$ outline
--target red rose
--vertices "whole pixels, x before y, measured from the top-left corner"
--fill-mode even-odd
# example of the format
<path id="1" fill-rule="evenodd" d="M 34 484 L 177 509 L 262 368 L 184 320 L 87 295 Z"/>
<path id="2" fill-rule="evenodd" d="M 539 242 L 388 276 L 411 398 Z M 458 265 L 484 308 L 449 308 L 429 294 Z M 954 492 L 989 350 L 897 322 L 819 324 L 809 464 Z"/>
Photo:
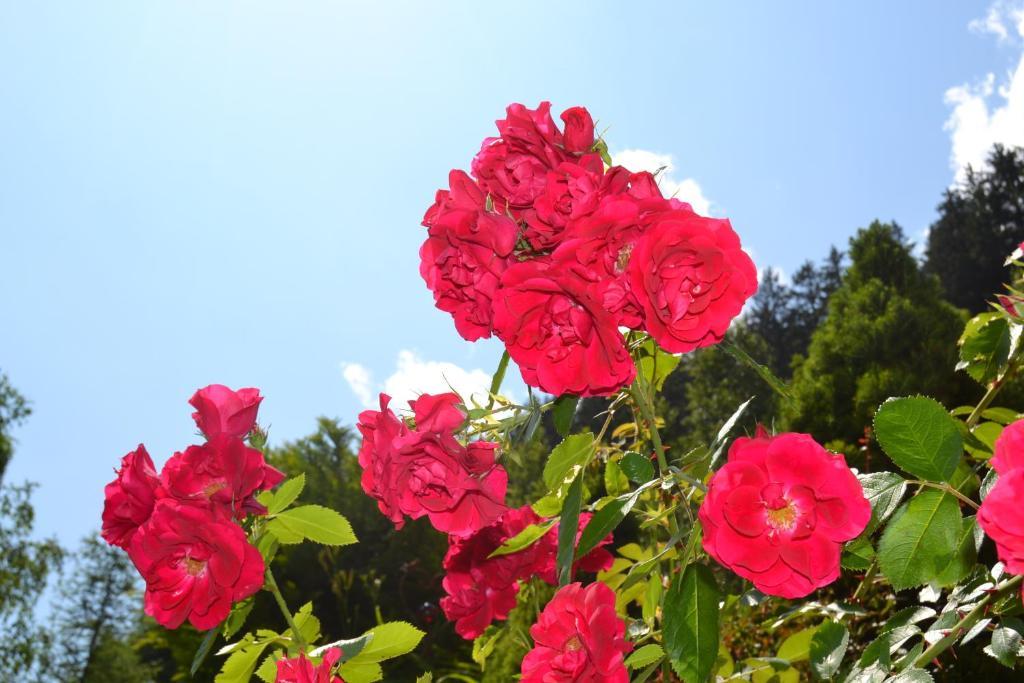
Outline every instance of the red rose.
<path id="1" fill-rule="evenodd" d="M 345 683 L 340 676 L 332 675 L 331 670 L 342 655 L 342 650 L 336 646 L 323 652 L 320 665 L 315 665 L 301 651 L 296 658 L 278 660 L 275 683 Z"/>
<path id="2" fill-rule="evenodd" d="M 760 429 L 756 438 L 739 438 L 730 447 L 727 463 L 713 476 L 699 512 L 704 531 L 703 544 L 709 555 L 742 577 L 750 580 L 763 593 L 789 598 L 801 598 L 839 577 L 839 561 L 843 543 L 854 538 L 864 530 L 871 516 L 870 506 L 857 479 L 847 466 L 843 456 L 830 453 L 806 434 L 786 433 L 770 437 Z"/>
<path id="3" fill-rule="evenodd" d="M 244 438 L 255 426 L 259 405 L 263 399 L 256 388 L 245 388 L 234 391 L 223 385 L 213 384 L 196 391 L 188 402 L 196 409 L 192 416 L 200 430 L 209 439 L 221 434 Z"/>
<path id="4" fill-rule="evenodd" d="M 1001 473 L 995 485 L 982 502 L 977 518 L 982 529 L 995 543 L 999 560 L 1004 563 L 1008 572 L 1014 574 L 1024 574 L 1024 517 L 1021 513 L 1020 502 L 1024 497 L 1024 469 L 1018 468 L 1005 473 Z"/>
<path id="5" fill-rule="evenodd" d="M 511 357 L 519 366 L 525 382 L 554 395 L 600 396 L 613 394 L 633 380 L 636 371 L 614 319 L 602 306 L 593 291 L 584 268 L 566 258 L 556 261 L 539 258 L 514 264 L 505 273 L 494 302 L 494 326 L 497 336 L 503 340 Z"/>
<path id="6" fill-rule="evenodd" d="M 124 456 L 116 478 L 106 486 L 101 535 L 110 544 L 124 548 L 128 547 L 137 529 L 149 519 L 158 495 L 159 479 L 151 459 L 144 446 L 140 444 L 137 449 Z"/>
<path id="7" fill-rule="evenodd" d="M 146 613 L 167 628 L 175 629 L 187 619 L 196 629 L 207 630 L 218 626 L 227 616 L 233 604 L 254 594 L 264 583 L 264 561 L 257 549 L 247 542 L 245 533 L 238 525 L 214 516 L 208 509 L 181 504 L 168 498 L 158 501 L 150 518 L 136 533 L 127 551 L 146 583 L 144 601 Z"/>
<path id="8" fill-rule="evenodd" d="M 1005 475 L 1016 469 L 1024 468 L 1024 420 L 1019 420 L 1003 428 L 1002 432 L 995 442 L 994 454 L 990 462 L 992 468 L 1001 475 Z"/>
<path id="9" fill-rule="evenodd" d="M 161 474 L 161 481 L 168 494 L 182 502 L 209 505 L 215 509 L 224 511 L 229 517 L 240 516 L 248 512 L 263 514 L 267 511 L 254 498 L 256 492 L 272 488 L 285 479 L 283 473 L 268 465 L 260 451 L 249 447 L 238 437 L 221 434 L 203 445 L 191 445 L 182 453 L 175 453 L 166 463 Z"/>
<path id="10" fill-rule="evenodd" d="M 630 290 L 643 308 L 645 329 L 663 349 L 675 353 L 687 352 L 720 341 L 731 323 L 757 288 L 756 268 L 750 258 L 740 247 L 740 241 L 727 220 L 706 218 L 686 209 L 673 209 L 654 214 L 643 238 L 636 242 L 628 259 Z"/>
<path id="11" fill-rule="evenodd" d="M 363 411 L 358 426 L 364 438 L 359 457 L 363 469 L 362 484 L 365 492 L 377 500 L 381 511 L 401 529 L 405 515 L 414 519 L 427 515 L 435 529 L 462 537 L 492 523 L 505 511 L 504 499 L 508 474 L 494 459 L 496 445 L 488 442 L 473 442 L 467 447 L 457 441 L 452 432 L 466 419 L 456 407 L 460 401 L 456 394 L 424 395 L 410 403 L 415 415 L 416 429 L 409 429 L 387 408 L 390 398 L 381 393 L 381 411 Z"/>
<path id="12" fill-rule="evenodd" d="M 538 616 L 538 621 L 529 629 L 535 645 L 523 660 L 521 667 L 521 683 L 628 683 L 629 677 L 624 662 L 624 654 L 630 652 L 633 646 L 624 639 L 625 624 L 615 611 L 615 593 L 603 583 L 598 582 L 585 587 L 578 583 L 562 587 Z"/>
<path id="13" fill-rule="evenodd" d="M 564 146 L 567 151 L 580 154 L 590 151 L 594 144 L 594 121 L 586 108 L 577 106 L 563 111 L 560 117 L 564 123 Z"/>
<path id="14" fill-rule="evenodd" d="M 510 210 L 516 216 L 519 211 L 531 207 L 535 199 L 543 193 L 548 172 L 570 157 L 562 148 L 562 137 L 550 115 L 550 103 L 543 101 L 536 110 L 530 110 L 519 104 L 508 105 L 506 118 L 496 122 L 501 137 L 485 139 L 471 166 L 473 174 L 478 180 L 482 188 L 492 196 L 498 211 Z"/>
<path id="15" fill-rule="evenodd" d="M 524 236 L 536 250 L 546 250 L 558 245 L 568 223 L 588 215 L 596 209 L 601 196 L 603 165 L 598 155 L 585 155 L 579 163 L 563 162 L 553 171 L 548 172 L 543 193 L 536 198 L 532 208 L 523 213 L 527 226 Z"/>
<path id="16" fill-rule="evenodd" d="M 434 295 L 435 305 L 453 316 L 458 332 L 468 341 L 490 337 L 492 325 L 492 301 L 502 273 L 513 262 L 512 253 L 516 243 L 518 227 L 508 216 L 483 211 L 483 194 L 465 173 L 453 170 L 450 175 L 451 191 L 440 198 L 427 212 L 423 222 L 428 226 L 428 237 L 420 249 L 420 274 Z"/>
<path id="17" fill-rule="evenodd" d="M 476 639 L 494 620 L 504 620 L 515 606 L 520 580 L 533 575 L 542 540 L 521 551 L 492 558 L 487 557 L 505 542 L 531 524 L 541 521 L 528 505 L 521 508 L 507 510 L 500 520 L 464 538 L 449 536 L 449 548 L 443 563 L 446 573 L 442 585 L 447 595 L 439 601 L 447 619 L 454 622 L 456 632 L 465 639 Z"/>

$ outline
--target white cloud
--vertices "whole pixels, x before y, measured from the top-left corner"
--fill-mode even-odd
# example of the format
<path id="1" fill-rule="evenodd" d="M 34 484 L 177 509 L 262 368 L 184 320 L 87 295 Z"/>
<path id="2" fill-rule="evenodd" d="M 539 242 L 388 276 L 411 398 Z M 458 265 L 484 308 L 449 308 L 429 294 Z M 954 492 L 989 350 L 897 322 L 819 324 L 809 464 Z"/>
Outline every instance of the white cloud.
<path id="1" fill-rule="evenodd" d="M 634 172 L 647 171 L 653 173 L 663 168 L 658 175 L 659 188 L 666 197 L 674 197 L 689 203 L 696 212 L 705 216 L 710 215 L 710 201 L 705 197 L 699 184 L 693 178 L 676 179 L 674 175 L 675 166 L 671 155 L 638 149 L 622 150 L 612 156 L 613 165 L 620 165 Z"/>
<path id="2" fill-rule="evenodd" d="M 1022 52 L 1015 69 L 997 83 L 997 76 L 992 72 L 976 84 L 965 84 L 947 89 L 944 99 L 953 109 L 944 127 L 951 135 L 951 165 L 955 171 L 957 182 L 964 179 L 967 166 L 982 167 L 990 150 L 995 143 L 1024 147 L 1024 52 Z M 1024 5 L 1013 8 L 1006 3 L 998 2 L 992 6 L 984 19 L 971 22 L 971 30 L 995 34 L 1003 42 L 1010 36 L 1009 24 L 1013 26 L 1018 38 L 1024 38 Z"/>
<path id="3" fill-rule="evenodd" d="M 453 363 L 423 359 L 412 350 L 401 350 L 398 354 L 395 371 L 381 383 L 376 383 L 370 370 L 359 363 L 342 363 L 342 373 L 350 388 L 362 404 L 370 409 L 378 406 L 378 392 L 388 393 L 393 399 L 392 407 L 397 410 L 407 410 L 409 401 L 424 393 L 443 393 L 454 390 L 467 402 L 475 395 L 477 402 L 485 402 L 492 375 L 481 369 L 465 369 Z"/>

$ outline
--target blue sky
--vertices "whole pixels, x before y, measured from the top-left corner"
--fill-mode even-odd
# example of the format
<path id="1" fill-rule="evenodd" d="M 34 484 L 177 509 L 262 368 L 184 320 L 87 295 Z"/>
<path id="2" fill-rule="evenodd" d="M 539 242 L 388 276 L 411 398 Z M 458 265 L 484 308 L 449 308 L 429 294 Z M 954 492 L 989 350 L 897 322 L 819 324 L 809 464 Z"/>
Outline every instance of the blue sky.
<path id="1" fill-rule="evenodd" d="M 303 436 L 321 413 L 354 422 L 364 392 L 436 375 L 441 361 L 464 367 L 467 383 L 492 370 L 500 351 L 494 343 L 468 345 L 433 304 L 417 273 L 421 214 L 452 167 L 464 167 L 508 102 L 552 100 L 557 110 L 581 103 L 593 112 L 613 149 L 671 156 L 674 180 L 709 200 L 712 213 L 728 216 L 759 263 L 791 271 L 877 217 L 897 220 L 914 236 L 926 228 L 958 162 L 976 158 L 992 140 L 1024 137 L 1024 70 L 1013 7 L 982 2 L 730 3 L 118 2 L 66 3 L 0 1 L 0 326 L 0 367 L 32 402 L 36 414 L 15 432 L 19 444 L 7 481 L 37 481 L 38 530 L 70 543 L 99 525 L 102 491 L 121 455 L 144 441 L 159 462 L 196 440 L 186 401 L 195 388 L 212 382 L 260 387 L 266 396 L 261 415 L 275 441 Z"/>

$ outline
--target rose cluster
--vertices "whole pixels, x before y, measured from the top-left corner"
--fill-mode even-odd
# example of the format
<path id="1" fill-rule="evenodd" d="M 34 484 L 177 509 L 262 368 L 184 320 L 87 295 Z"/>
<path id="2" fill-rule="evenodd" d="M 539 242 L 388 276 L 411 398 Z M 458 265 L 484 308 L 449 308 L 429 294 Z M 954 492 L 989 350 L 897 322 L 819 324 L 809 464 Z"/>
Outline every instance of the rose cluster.
<path id="1" fill-rule="evenodd" d="M 730 447 L 727 462 L 713 477 L 698 515 L 704 529 L 703 546 L 710 556 L 753 584 L 761 592 L 791 599 L 803 597 L 839 578 L 842 544 L 856 537 L 867 527 L 872 511 L 859 481 L 848 467 L 842 455 L 830 453 L 806 434 L 788 433 L 771 436 L 760 426 L 754 438 L 738 438 Z"/>
<path id="2" fill-rule="evenodd" d="M 610 395 L 631 382 L 636 371 L 620 328 L 647 331 L 663 349 L 677 354 L 719 342 L 757 286 L 756 271 L 728 220 L 699 216 L 684 202 L 663 196 L 652 173 L 633 173 L 620 166 L 607 167 L 602 159 L 603 141 L 595 140 L 593 119 L 585 108 L 575 107 L 562 112 L 563 131 L 555 124 L 547 101 L 534 110 L 513 103 L 497 125 L 499 136 L 485 139 L 471 166 L 471 174 L 452 169 L 447 190 L 440 190 L 422 220 L 429 234 L 420 251 L 420 271 L 439 309 L 452 314 L 459 334 L 470 341 L 495 335 L 503 341 L 527 383 L 552 394 Z"/>
<path id="3" fill-rule="evenodd" d="M 494 551 L 532 524 L 540 524 L 543 520 L 528 506 L 508 510 L 498 521 L 464 538 L 450 536 L 448 549 L 443 564 L 446 574 L 442 584 L 446 594 L 440 604 L 447 618 L 455 624 L 455 630 L 465 639 L 476 639 L 493 621 L 506 619 L 515 605 L 521 581 L 537 576 L 549 584 L 556 585 L 557 523 L 548 529 L 542 537 L 522 550 L 492 557 Z M 577 570 L 595 572 L 610 567 L 614 557 L 603 547 L 612 541 L 610 533 L 598 546 L 573 564 Z M 576 541 L 593 515 L 588 513 L 581 513 Z"/>
<path id="4" fill-rule="evenodd" d="M 1015 574 L 1024 574 L 1024 517 L 1021 513 L 1021 501 L 1024 497 L 1024 420 L 1019 420 L 1006 427 L 996 441 L 991 465 L 998 475 L 997 482 L 982 502 L 977 518 L 982 529 L 995 543 L 999 560 L 1003 562 L 1008 573 Z"/>
<path id="5" fill-rule="evenodd" d="M 414 519 L 426 516 L 437 530 L 459 537 L 466 536 L 496 521 L 507 509 L 504 503 L 507 485 L 507 471 L 495 461 L 497 443 L 474 440 L 464 446 L 454 435 L 466 421 L 466 416 L 459 407 L 461 400 L 454 392 L 437 395 L 424 394 L 409 403 L 414 412 L 414 425 L 410 426 L 389 408 L 390 396 L 380 394 L 380 411 L 368 410 L 359 415 L 358 428 L 363 436 L 358 458 L 363 471 L 361 481 L 363 490 L 377 501 L 380 511 L 400 529 L 406 517 Z"/>
<path id="6" fill-rule="evenodd" d="M 232 604 L 253 595 L 264 583 L 264 560 L 238 523 L 247 515 L 267 513 L 254 497 L 258 492 L 270 489 L 283 480 L 283 474 L 266 463 L 261 452 L 247 445 L 244 438 L 254 429 L 261 396 L 256 388 L 233 391 L 223 385 L 211 385 L 196 392 L 190 401 L 195 422 L 207 440 L 173 455 L 158 474 L 143 444 L 123 458 L 115 479 L 106 486 L 101 536 L 110 544 L 125 549 L 145 581 L 144 611 L 166 628 L 176 628 L 187 620 L 200 631 L 217 627 L 229 614 Z"/>

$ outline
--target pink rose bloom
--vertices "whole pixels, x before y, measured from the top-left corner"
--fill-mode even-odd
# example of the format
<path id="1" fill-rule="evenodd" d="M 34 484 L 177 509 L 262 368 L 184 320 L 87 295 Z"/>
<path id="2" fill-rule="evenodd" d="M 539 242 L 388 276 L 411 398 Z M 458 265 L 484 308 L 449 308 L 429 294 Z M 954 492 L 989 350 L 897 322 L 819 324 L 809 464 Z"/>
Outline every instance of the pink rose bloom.
<path id="1" fill-rule="evenodd" d="M 301 651 L 296 658 L 278 660 L 275 683 L 345 683 L 340 676 L 332 675 L 331 670 L 338 661 L 342 655 L 342 650 L 336 646 L 323 652 L 320 664 L 315 666 Z"/>
<path id="2" fill-rule="evenodd" d="M 609 396 L 632 382 L 636 371 L 614 317 L 605 310 L 591 286 L 595 276 L 582 265 L 567 258 L 555 261 L 537 258 L 513 264 L 505 273 L 495 300 L 494 325 L 497 336 L 503 340 L 511 357 L 518 364 L 525 382 L 553 395 Z"/>
<path id="3" fill-rule="evenodd" d="M 506 541 L 530 525 L 541 521 L 528 505 L 521 508 L 507 510 L 498 521 L 464 538 L 449 536 L 449 548 L 443 563 L 446 573 L 442 583 L 446 595 L 439 603 L 448 620 L 454 622 L 456 632 L 466 640 L 476 639 L 494 620 L 504 620 L 515 606 L 520 579 L 528 578 L 534 571 L 542 540 L 521 551 L 492 558 L 487 557 Z"/>
<path id="4" fill-rule="evenodd" d="M 1005 475 L 1014 470 L 1024 468 L 1024 420 L 1018 420 L 1004 428 L 1000 435 L 995 441 L 994 454 L 991 460 L 991 466 L 1001 475 Z"/>
<path id="5" fill-rule="evenodd" d="M 464 172 L 453 170 L 450 175 L 450 193 L 439 192 L 438 199 L 425 216 L 424 224 L 428 226 L 428 237 L 420 249 L 420 273 L 434 297 L 436 307 L 451 314 L 460 335 L 469 341 L 490 337 L 492 328 L 492 302 L 502 274 L 513 261 L 512 253 L 516 243 L 518 227 L 508 216 L 483 210 L 484 194 Z"/>
<path id="6" fill-rule="evenodd" d="M 233 604 L 252 595 L 262 587 L 264 579 L 264 561 L 257 549 L 248 542 L 244 531 L 236 524 L 215 516 L 208 509 L 182 504 L 170 499 L 162 499 L 156 504 L 152 516 L 135 534 L 127 552 L 147 584 L 144 599 L 145 612 L 166 628 L 175 629 L 187 620 L 197 629 L 206 630 L 216 627 L 227 617 Z"/>
<path id="7" fill-rule="evenodd" d="M 579 163 L 563 162 L 554 170 L 548 172 L 543 193 L 536 198 L 532 208 L 523 213 L 527 226 L 524 236 L 536 250 L 548 250 L 558 245 L 569 222 L 587 216 L 596 209 L 602 194 L 602 162 L 598 156 L 591 154 L 580 159 Z"/>
<path id="8" fill-rule="evenodd" d="M 144 446 L 140 444 L 137 449 L 124 456 L 115 480 L 106 485 L 101 535 L 110 544 L 126 549 L 138 528 L 149 519 L 159 492 L 160 482 L 152 461 Z"/>
<path id="9" fill-rule="evenodd" d="M 504 502 L 507 480 L 506 470 L 495 462 L 496 443 L 474 441 L 464 447 L 453 435 L 465 420 L 465 415 L 456 407 L 461 401 L 456 394 L 435 395 L 424 395 L 410 403 L 415 415 L 415 429 L 409 429 L 387 408 L 391 398 L 381 393 L 381 411 L 363 411 L 358 426 L 364 438 L 358 457 L 363 468 L 362 483 L 365 492 L 378 501 L 379 509 L 401 529 L 405 517 L 416 518 L 428 516 L 435 529 L 458 536 L 465 536 L 496 521 L 506 509 Z"/>
<path id="10" fill-rule="evenodd" d="M 603 583 L 597 582 L 584 588 L 579 582 L 561 588 L 538 616 L 538 621 L 529 629 L 535 645 L 523 660 L 521 667 L 521 683 L 628 683 L 629 677 L 624 662 L 624 655 L 632 650 L 632 645 L 625 640 L 625 624 L 615 611 L 615 593 Z"/>
<path id="11" fill-rule="evenodd" d="M 642 239 L 637 241 L 629 257 L 629 276 L 630 290 L 642 307 L 645 328 L 661 347 L 672 353 L 686 352 L 721 341 L 731 322 L 742 310 L 744 304 L 757 290 L 757 274 L 753 262 L 741 248 L 739 239 L 728 220 L 706 218 L 686 209 L 673 209 L 654 214 Z"/>
<path id="12" fill-rule="evenodd" d="M 870 506 L 857 479 L 847 466 L 842 455 L 831 454 L 806 434 L 786 433 L 771 437 L 761 429 L 755 438 L 739 438 L 730 447 L 727 463 L 713 476 L 699 512 L 704 531 L 703 545 L 710 556 L 742 577 L 752 581 L 757 589 L 764 593 L 792 599 L 803 597 L 837 579 L 840 571 L 839 562 L 843 543 L 857 537 L 866 527 L 871 515 Z"/>
<path id="13" fill-rule="evenodd" d="M 586 108 L 578 106 L 564 110 L 560 116 L 564 124 L 564 148 L 571 153 L 583 154 L 590 151 L 595 141 L 593 119 Z"/>
<path id="14" fill-rule="evenodd" d="M 256 388 L 245 388 L 234 391 L 223 385 L 213 384 L 196 391 L 189 402 L 196 410 L 192 416 L 201 432 L 209 439 L 221 434 L 243 438 L 252 430 L 256 422 L 259 405 L 263 399 Z"/>
<path id="15" fill-rule="evenodd" d="M 1024 517 L 1021 513 L 1021 500 L 1024 500 L 1024 469 L 1018 468 L 1005 473 L 1001 472 L 996 484 L 983 501 L 977 516 L 979 524 L 983 530 L 995 543 L 999 560 L 1004 563 L 1008 572 L 1012 574 L 1024 574 Z"/>
<path id="16" fill-rule="evenodd" d="M 161 482 L 168 495 L 182 502 L 210 506 L 230 517 L 240 517 L 247 513 L 264 514 L 267 510 L 253 498 L 257 492 L 270 489 L 283 481 L 285 475 L 266 463 L 263 455 L 259 450 L 248 447 L 239 437 L 221 434 L 205 444 L 189 446 L 183 453 L 175 453 L 166 463 L 161 474 Z"/>

